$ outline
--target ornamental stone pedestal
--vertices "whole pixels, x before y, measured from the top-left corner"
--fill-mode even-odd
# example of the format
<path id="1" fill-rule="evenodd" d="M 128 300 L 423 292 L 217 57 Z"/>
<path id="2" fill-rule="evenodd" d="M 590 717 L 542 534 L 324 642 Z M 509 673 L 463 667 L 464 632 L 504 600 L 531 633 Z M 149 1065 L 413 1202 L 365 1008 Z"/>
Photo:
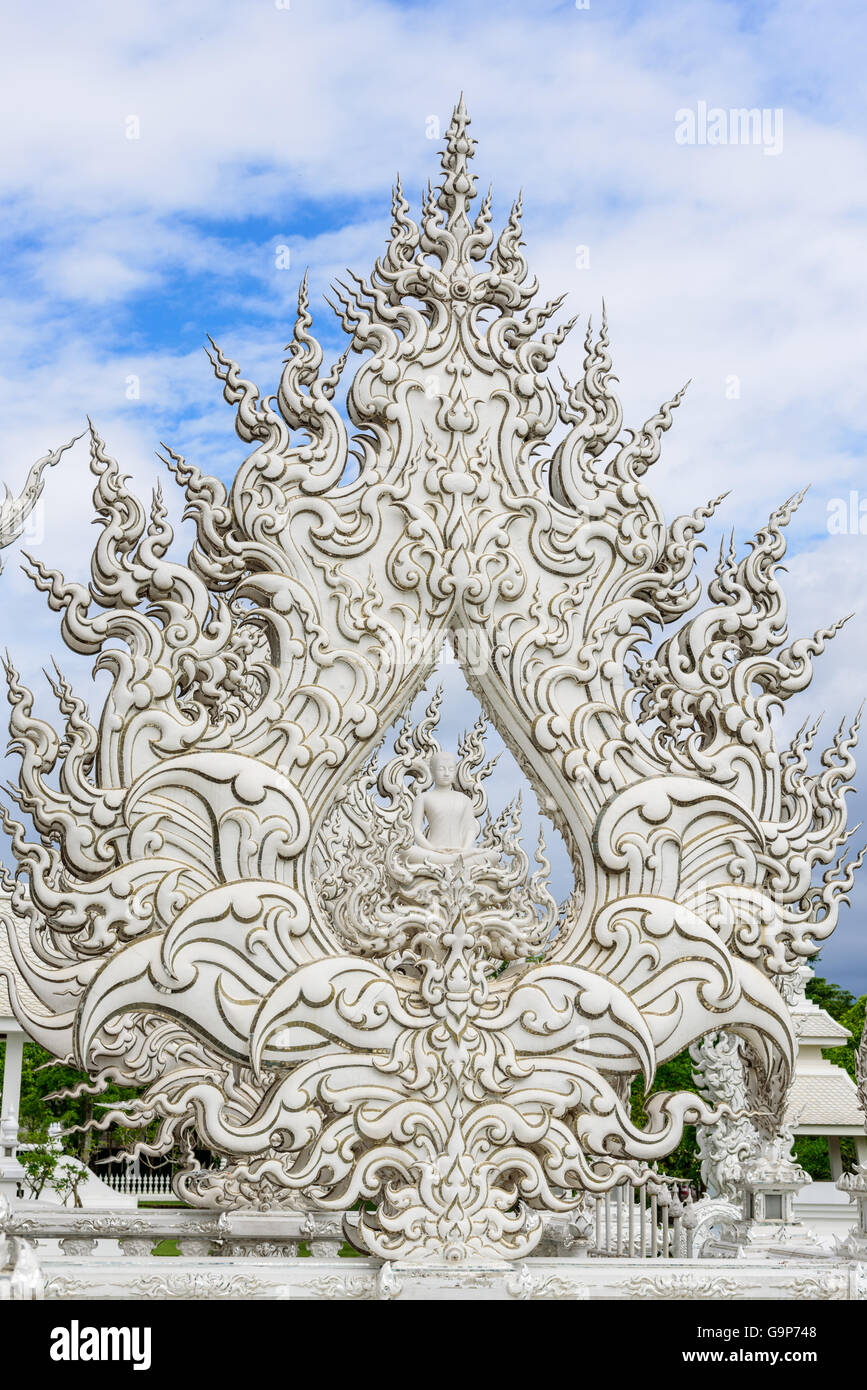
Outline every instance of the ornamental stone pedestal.
<path id="1" fill-rule="evenodd" d="M 22 1186 L 25 1176 L 25 1171 L 17 1157 L 17 1149 L 19 1129 L 17 1117 L 11 1117 L 0 1120 L 0 1194 L 10 1201 L 14 1200 L 21 1195 Z"/>
<path id="2" fill-rule="evenodd" d="M 795 1249 L 820 1252 L 821 1246 L 813 1232 L 795 1217 L 794 1199 L 802 1188 L 811 1182 L 809 1175 L 797 1164 L 791 1152 L 791 1132 L 785 1131 L 763 1143 L 758 1154 L 743 1165 L 740 1184 L 742 1192 L 743 1220 L 739 1233 L 739 1244 L 742 1250 L 752 1256 L 762 1252 L 773 1253 Z"/>
<path id="3" fill-rule="evenodd" d="M 840 1190 L 849 1194 L 851 1200 L 857 1204 L 857 1217 L 855 1225 L 849 1235 L 840 1245 L 840 1252 L 863 1261 L 867 1259 L 867 1165 L 862 1165 L 855 1168 L 854 1172 L 843 1174 L 836 1185 Z"/>
<path id="4" fill-rule="evenodd" d="M 11 1202 L 19 1196 L 25 1175 L 24 1170 L 18 1159 L 20 1088 L 25 1034 L 18 1026 L 3 1027 L 6 1043 L 0 1102 L 0 1194 Z"/>
<path id="5" fill-rule="evenodd" d="M 33 1244 L 25 1239 L 7 1234 L 5 1229 L 9 1213 L 9 1204 L 4 1194 L 0 1191 L 0 1301 L 41 1299 L 44 1282 Z"/>
<path id="6" fill-rule="evenodd" d="M 840 1245 L 840 1252 L 861 1260 L 867 1260 L 867 1163 L 862 1162 L 857 1165 L 852 1173 L 842 1175 L 837 1184 L 839 1189 L 848 1193 L 851 1200 L 857 1203 L 858 1217 L 855 1225 L 849 1235 Z M 865 1021 L 856 1056 L 856 1071 L 859 1103 L 867 1126 L 867 1021 Z"/>

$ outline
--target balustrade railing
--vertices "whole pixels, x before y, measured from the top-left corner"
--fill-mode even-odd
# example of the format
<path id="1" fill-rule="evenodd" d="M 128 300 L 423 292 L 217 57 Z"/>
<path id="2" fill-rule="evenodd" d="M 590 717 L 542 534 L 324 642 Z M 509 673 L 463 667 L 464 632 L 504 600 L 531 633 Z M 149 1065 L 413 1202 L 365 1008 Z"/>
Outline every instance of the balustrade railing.
<path id="1" fill-rule="evenodd" d="M 56 1209 L 27 1204 L 15 1207 L 0 1224 L 0 1234 L 55 1245 L 64 1255 L 87 1256 L 95 1253 L 149 1256 L 166 1241 L 174 1242 L 178 1253 L 189 1256 L 296 1256 L 304 1242 L 313 1258 L 334 1259 L 345 1245 L 341 1214 L 316 1211 L 204 1211 L 180 1206 L 132 1210 Z M 677 1260 L 699 1258 L 705 1253 L 728 1255 L 736 1251 L 738 1210 L 724 1202 L 694 1201 L 692 1192 L 682 1184 L 654 1173 L 642 1186 L 624 1183 L 602 1194 L 587 1194 L 582 1209 L 557 1216 L 546 1214 L 544 1236 L 536 1253 L 545 1256 Z M 172 1202 L 171 1173 L 98 1165 L 97 1175 L 119 1194 L 133 1195 L 146 1202 Z"/>
<path id="2" fill-rule="evenodd" d="M 165 1242 L 173 1242 L 181 1256 L 245 1256 L 264 1257 L 297 1255 L 303 1242 L 313 1259 L 335 1259 L 344 1244 L 341 1215 L 319 1212 L 266 1212 L 252 1211 L 212 1212 L 187 1208 L 128 1211 L 43 1207 L 38 1204 L 22 1203 L 0 1214 L 0 1237 L 19 1237 L 43 1246 L 56 1241 L 63 1255 L 78 1258 L 94 1255 L 99 1242 L 102 1254 L 120 1253 L 129 1256 L 150 1256 Z"/>
<path id="3" fill-rule="evenodd" d="M 97 1176 L 115 1191 L 123 1195 L 133 1195 L 143 1198 L 173 1200 L 172 1177 L 170 1173 L 144 1170 L 137 1172 L 129 1168 L 121 1169 L 111 1169 L 101 1166 L 93 1169 Z"/>
<path id="4" fill-rule="evenodd" d="M 636 1188 L 622 1184 L 604 1193 L 587 1197 L 586 1208 L 592 1222 L 592 1254 L 599 1257 L 633 1257 L 656 1259 L 678 1259 L 691 1255 L 689 1229 L 685 1219 L 692 1196 L 683 1201 L 676 1186 L 660 1183 Z"/>

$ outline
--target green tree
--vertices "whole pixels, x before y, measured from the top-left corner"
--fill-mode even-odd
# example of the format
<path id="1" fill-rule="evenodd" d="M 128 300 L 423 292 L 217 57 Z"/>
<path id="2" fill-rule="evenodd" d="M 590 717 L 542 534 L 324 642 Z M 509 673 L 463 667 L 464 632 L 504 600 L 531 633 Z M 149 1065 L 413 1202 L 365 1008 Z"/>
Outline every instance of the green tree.
<path id="1" fill-rule="evenodd" d="M 646 1101 L 650 1095 L 663 1091 L 670 1092 L 683 1091 L 698 1092 L 692 1076 L 692 1064 L 688 1048 L 661 1065 L 656 1072 L 651 1091 L 646 1093 L 643 1078 L 638 1077 L 633 1081 L 631 1099 L 632 1103 L 631 1116 L 634 1123 L 642 1128 L 647 1122 Z M 695 1126 L 685 1126 L 682 1139 L 676 1149 L 656 1165 L 661 1173 L 682 1178 L 699 1186 L 701 1179 Z"/>
<path id="2" fill-rule="evenodd" d="M 851 1037 L 844 1046 L 823 1050 L 823 1055 L 855 1077 L 855 1056 L 865 1021 L 867 994 L 857 998 L 846 988 L 817 975 L 808 983 L 806 995 L 850 1031 Z M 697 1091 L 692 1079 L 692 1063 L 687 1049 L 659 1067 L 650 1092 L 646 1095 L 643 1080 L 637 1077 L 632 1086 L 632 1120 L 642 1127 L 648 1121 L 644 1102 L 649 1095 L 661 1091 Z M 696 1182 L 700 1182 L 700 1167 L 694 1126 L 688 1126 L 680 1143 L 673 1153 L 657 1164 L 661 1172 Z M 815 1181 L 830 1180 L 830 1163 L 827 1141 L 823 1136 L 799 1136 L 794 1142 L 794 1150 L 799 1162 Z M 845 1168 L 851 1168 L 855 1161 L 854 1140 L 845 1137 L 841 1142 L 841 1155 Z"/>
<path id="3" fill-rule="evenodd" d="M 41 1142 L 37 1148 L 21 1151 L 18 1155 L 19 1161 L 25 1172 L 25 1182 L 27 1194 L 36 1200 L 47 1186 L 51 1185 L 60 1155 L 56 1149 Z"/>
<path id="4" fill-rule="evenodd" d="M 865 1021 L 865 1010 L 867 1006 L 867 994 L 857 999 L 850 991 L 817 975 L 807 983 L 806 996 L 848 1030 L 851 1036 L 847 1042 L 839 1047 L 823 1049 L 823 1056 L 845 1070 L 855 1080 L 855 1056 Z M 830 1160 L 826 1139 L 820 1136 L 800 1136 L 795 1140 L 794 1149 L 799 1162 L 815 1181 L 829 1181 L 831 1177 Z M 848 1171 L 854 1167 L 856 1160 L 854 1139 L 844 1136 L 841 1140 L 841 1157 L 844 1169 Z"/>
<path id="5" fill-rule="evenodd" d="M 65 1135 L 64 1148 L 87 1163 L 95 1149 L 120 1151 L 142 1136 L 114 1124 L 104 1131 L 88 1131 L 83 1128 L 99 1113 L 99 1103 L 107 1104 L 134 1097 L 137 1090 L 112 1085 L 95 1095 L 87 1091 L 69 1095 L 57 1094 L 91 1086 L 87 1075 L 59 1061 L 37 1043 L 27 1043 L 24 1049 L 21 1084 L 20 1122 L 22 1142 L 39 1143 L 44 1139 L 49 1123 L 59 1122 L 65 1130 L 78 1131 Z M 5 1061 L 5 1041 L 0 1041 L 0 1065 Z"/>
<path id="6" fill-rule="evenodd" d="M 825 1009 L 834 1019 L 840 1019 L 841 1015 L 849 1011 L 856 1003 L 855 996 L 844 988 L 819 976 L 816 976 L 808 982 L 806 989 L 807 998 L 820 1007 Z"/>
<path id="7" fill-rule="evenodd" d="M 857 999 L 847 990 L 818 976 L 808 983 L 806 993 L 808 998 L 829 1013 L 831 1017 L 847 1029 L 851 1036 L 847 1043 L 839 1047 L 823 1049 L 823 1056 L 846 1070 L 853 1079 L 855 1078 L 855 1056 L 865 1024 L 865 1012 L 867 1008 L 867 994 Z"/>

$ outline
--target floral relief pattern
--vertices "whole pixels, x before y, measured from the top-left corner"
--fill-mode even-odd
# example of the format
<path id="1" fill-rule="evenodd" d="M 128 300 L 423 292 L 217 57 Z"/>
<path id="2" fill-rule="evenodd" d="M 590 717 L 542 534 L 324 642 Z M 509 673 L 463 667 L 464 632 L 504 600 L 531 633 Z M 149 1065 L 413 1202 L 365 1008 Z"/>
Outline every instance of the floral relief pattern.
<path id="1" fill-rule="evenodd" d="M 385 1260 L 523 1259 L 541 1238 L 541 1211 L 564 1212 L 623 1180 L 640 1183 L 693 1122 L 710 1125 L 723 1113 L 692 1093 L 652 1095 L 643 1128 L 629 1119 L 628 1084 L 715 1029 L 739 1039 L 750 1059 L 747 1100 L 769 1131 L 779 1123 L 795 1046 L 787 1007 L 773 981 L 813 955 L 832 930 L 861 857 L 847 857 L 846 800 L 858 723 L 839 731 L 815 775 L 806 766 L 815 728 L 777 749 L 771 716 L 803 688 L 836 627 L 790 642 L 778 573 L 796 497 L 776 509 L 742 555 L 723 545 L 703 608 L 694 551 L 719 498 L 667 524 L 646 482 L 683 392 L 636 429 L 624 429 L 605 323 L 586 333 L 583 372 L 559 388 L 550 369 L 573 324 L 550 327 L 561 301 L 541 304 L 523 252 L 520 199 L 496 236 L 490 194 L 477 202 L 469 119 L 461 103 L 447 132 L 440 187 L 428 193 L 417 223 L 398 184 L 388 245 L 368 279 L 352 275 L 333 292 L 348 351 L 325 372 L 304 284 L 277 395 L 266 398 L 214 344 L 211 361 L 249 453 L 229 487 L 170 450 L 164 461 L 183 491 L 196 539 L 185 564 L 169 558 L 174 539 L 161 493 L 143 508 L 94 429 L 90 441 L 98 535 L 86 584 L 31 558 L 27 570 L 59 620 L 63 641 L 111 679 L 97 722 L 59 670 L 49 677 L 63 732 L 36 715 L 33 695 L 7 661 L 12 746 L 21 763 L 15 798 L 34 829 L 3 811 L 17 870 L 4 878 L 1 911 L 15 959 L 13 1006 L 30 1035 L 95 1078 L 140 1088 L 140 1098 L 107 1111 L 99 1124 L 158 1125 L 148 1150 L 189 1153 L 176 1190 L 190 1203 L 216 1209 L 309 1203 L 342 1214 L 356 1246 Z M 472 688 L 567 845 L 577 887 L 562 906 L 550 897 L 544 844 L 530 866 L 514 804 L 485 821 L 478 853 L 441 869 L 406 869 L 408 797 L 423 788 L 436 719 L 410 727 L 385 768 L 370 760 L 426 681 L 446 640 L 454 643 Z M 460 790 L 485 813 L 483 727 L 474 729 L 459 750 Z M 226 1159 L 221 1169 L 198 1169 L 192 1148 L 203 1143 Z M 337 392 L 350 354 L 360 362 L 341 405 Z M 23 978 L 41 1004 L 30 1010 L 14 988 Z"/>

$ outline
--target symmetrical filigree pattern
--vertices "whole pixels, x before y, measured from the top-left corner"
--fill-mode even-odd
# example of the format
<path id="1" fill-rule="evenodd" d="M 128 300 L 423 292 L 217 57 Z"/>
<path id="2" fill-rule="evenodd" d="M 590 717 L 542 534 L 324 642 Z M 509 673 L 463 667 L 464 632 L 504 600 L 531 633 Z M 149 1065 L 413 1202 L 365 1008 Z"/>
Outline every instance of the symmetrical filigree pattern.
<path id="1" fill-rule="evenodd" d="M 421 866 L 409 856 L 413 848 L 412 803 L 431 783 L 430 758 L 442 750 L 435 734 L 443 691 L 439 686 L 423 718 L 416 727 L 407 718 L 395 741 L 395 754 L 380 770 L 376 754 L 340 796 L 323 827 L 318 846 L 323 866 L 317 884 L 320 896 L 344 945 L 355 953 L 376 956 L 388 967 L 407 965 L 409 955 L 434 953 L 453 916 L 454 876 L 435 864 Z M 505 961 L 528 959 L 543 950 L 558 927 L 559 907 L 547 888 L 550 868 L 540 830 L 534 873 L 521 839 L 521 792 L 494 818 L 490 817 L 484 783 L 497 759 L 484 762 L 486 721 L 483 715 L 460 743 L 455 786 L 471 801 L 476 817 L 486 817 L 479 843 L 481 863 L 461 865 L 461 908 L 478 946 L 485 951 L 489 973 Z"/>
<path id="2" fill-rule="evenodd" d="M 812 730 L 777 752 L 771 714 L 809 683 L 813 661 L 835 629 L 789 644 L 777 570 L 794 501 L 776 511 L 742 557 L 724 548 L 704 611 L 686 621 L 700 594 L 690 570 L 712 503 L 667 525 L 646 484 L 682 392 L 637 430 L 623 430 L 605 326 L 586 337 L 583 374 L 560 392 L 548 372 L 572 324 L 544 330 L 561 301 L 539 305 L 523 252 L 519 203 L 495 238 L 489 194 L 476 208 L 468 118 L 461 104 L 448 130 L 440 189 L 428 191 L 418 224 L 398 186 L 388 247 L 370 275 L 336 287 L 335 308 L 360 363 L 341 409 L 334 399 L 347 355 L 325 374 L 303 284 L 295 329 L 275 397 L 266 398 L 214 344 L 212 362 L 249 453 L 229 488 L 170 451 L 165 461 L 184 491 L 197 536 L 186 565 L 169 558 L 173 538 L 159 493 L 147 516 L 94 431 L 91 446 L 99 533 L 86 586 L 33 559 L 28 571 L 59 617 L 64 641 L 112 678 L 98 724 L 59 673 L 50 679 L 66 726 L 61 737 L 33 712 L 32 695 L 8 665 L 13 747 L 22 760 L 15 800 L 34 828 L 4 815 L 19 869 L 4 911 L 13 942 L 25 931 L 40 965 L 15 957 L 43 1010 L 17 1009 L 32 1035 L 95 1075 L 143 1087 L 125 1122 L 160 1121 L 156 1148 L 200 1138 L 228 1158 L 224 1169 L 184 1176 L 181 1191 L 203 1205 L 277 1199 L 299 1191 L 338 1211 L 364 1198 L 352 1237 L 372 1251 L 413 1258 L 525 1254 L 539 1235 L 538 1207 L 564 1211 L 675 1147 L 684 1123 L 713 1117 L 695 1096 L 653 1095 L 644 1131 L 628 1119 L 629 1079 L 721 1027 L 751 1048 L 751 1104 L 779 1112 L 793 1052 L 792 1028 L 773 977 L 793 970 L 832 930 L 858 860 L 824 869 L 846 841 L 845 801 L 856 729 L 840 732 L 817 777 L 806 769 Z M 467 679 L 564 838 L 580 890 L 555 919 L 540 872 L 529 877 L 510 823 L 488 829 L 487 849 L 512 845 L 492 889 L 466 861 L 400 878 L 405 793 L 377 772 L 382 833 L 371 824 L 372 750 L 422 686 L 447 638 L 465 655 Z M 482 773 L 466 748 L 461 763 L 468 795 L 478 796 Z M 648 656 L 653 628 L 681 625 Z M 407 746 L 408 787 L 416 791 L 420 770 Z"/>

